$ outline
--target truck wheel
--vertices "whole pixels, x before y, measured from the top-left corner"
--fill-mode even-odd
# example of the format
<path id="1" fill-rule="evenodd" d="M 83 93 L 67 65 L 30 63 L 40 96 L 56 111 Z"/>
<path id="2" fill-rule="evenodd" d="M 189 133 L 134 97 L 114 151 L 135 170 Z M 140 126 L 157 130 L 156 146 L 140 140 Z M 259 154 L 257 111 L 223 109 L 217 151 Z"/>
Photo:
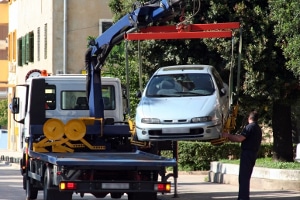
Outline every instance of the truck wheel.
<path id="1" fill-rule="evenodd" d="M 110 193 L 112 199 L 120 199 L 122 197 L 123 193 Z"/>
<path id="2" fill-rule="evenodd" d="M 44 179 L 44 188 L 43 186 L 44 192 L 44 200 L 72 200 L 72 196 L 73 192 L 60 192 L 57 186 L 53 186 L 52 183 L 51 175 L 52 173 L 52 169 L 49 167 L 48 167 L 45 172 Z"/>
<path id="3" fill-rule="evenodd" d="M 26 195 L 26 196 L 28 200 L 37 199 L 38 193 L 38 189 L 33 188 L 32 184 L 30 184 L 30 179 L 26 177 L 26 174 L 23 174 L 23 188 L 25 185 Z"/>
<path id="4" fill-rule="evenodd" d="M 128 193 L 128 200 L 157 200 L 157 193 Z"/>

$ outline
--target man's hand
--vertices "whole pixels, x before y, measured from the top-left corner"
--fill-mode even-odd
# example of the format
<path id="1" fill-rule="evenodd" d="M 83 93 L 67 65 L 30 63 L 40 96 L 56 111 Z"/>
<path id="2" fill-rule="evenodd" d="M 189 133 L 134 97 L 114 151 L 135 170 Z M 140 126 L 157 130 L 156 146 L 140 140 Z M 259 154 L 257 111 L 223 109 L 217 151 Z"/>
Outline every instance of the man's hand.
<path id="1" fill-rule="evenodd" d="M 229 133 L 225 132 L 223 134 L 222 132 L 222 137 L 227 138 L 229 137 Z"/>

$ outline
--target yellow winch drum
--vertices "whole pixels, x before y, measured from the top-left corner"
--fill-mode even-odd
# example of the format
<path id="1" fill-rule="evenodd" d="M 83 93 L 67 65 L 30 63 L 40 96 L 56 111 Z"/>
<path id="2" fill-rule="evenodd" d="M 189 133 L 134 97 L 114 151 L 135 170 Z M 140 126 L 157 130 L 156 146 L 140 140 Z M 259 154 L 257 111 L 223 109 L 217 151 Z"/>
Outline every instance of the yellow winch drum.
<path id="1" fill-rule="evenodd" d="M 82 120 L 78 119 L 70 119 L 65 126 L 65 129 L 64 129 L 66 137 L 70 140 L 72 141 L 76 141 L 82 139 L 86 133 L 86 126 Z"/>
<path id="2" fill-rule="evenodd" d="M 53 118 L 49 119 L 48 119 L 43 126 L 43 132 L 47 139 L 48 138 L 50 140 L 57 140 L 61 139 L 64 135 L 64 124 L 61 120 Z"/>

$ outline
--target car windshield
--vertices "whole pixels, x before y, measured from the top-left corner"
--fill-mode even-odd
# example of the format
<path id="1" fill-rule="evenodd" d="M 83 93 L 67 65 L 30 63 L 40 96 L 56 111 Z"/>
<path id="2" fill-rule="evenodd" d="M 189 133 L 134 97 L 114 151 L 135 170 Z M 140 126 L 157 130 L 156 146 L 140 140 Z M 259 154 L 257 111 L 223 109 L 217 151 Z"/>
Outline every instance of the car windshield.
<path id="1" fill-rule="evenodd" d="M 196 73 L 192 73 L 188 74 L 178 74 L 162 75 L 158 75 L 152 78 L 147 88 L 146 96 L 151 97 L 164 97 L 193 96 L 208 96 L 213 94 L 215 90 L 212 78 L 210 74 Z"/>

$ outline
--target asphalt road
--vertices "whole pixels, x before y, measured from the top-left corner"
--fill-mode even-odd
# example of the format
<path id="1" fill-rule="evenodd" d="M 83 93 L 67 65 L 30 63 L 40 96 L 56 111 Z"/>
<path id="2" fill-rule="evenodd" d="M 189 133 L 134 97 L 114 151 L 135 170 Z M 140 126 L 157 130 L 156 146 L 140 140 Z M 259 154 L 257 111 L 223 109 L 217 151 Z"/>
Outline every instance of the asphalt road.
<path id="1" fill-rule="evenodd" d="M 172 191 L 173 193 L 169 194 L 159 195 L 158 198 L 160 200 L 202 200 L 217 199 L 234 200 L 237 198 L 237 191 L 238 187 L 234 185 L 211 183 L 205 181 L 207 176 L 206 174 L 200 173 L 189 174 L 180 172 L 178 180 L 177 194 L 174 194 L 174 181 L 173 178 L 169 179 L 173 185 Z M 25 200 L 25 192 L 22 187 L 22 178 L 19 171 L 18 165 L 14 164 L 10 166 L 0 160 L 0 200 Z M 268 200 L 272 199 L 277 200 L 299 200 L 300 196 L 299 192 L 293 191 L 269 191 L 258 189 L 251 188 L 251 200 Z M 89 200 L 96 199 L 91 195 L 86 195 L 82 198 L 78 195 L 73 194 L 73 199 Z M 40 190 L 37 200 L 43 200 L 43 195 Z M 111 199 L 109 195 L 104 199 Z M 121 198 L 123 199 L 127 199 L 126 195 Z"/>

